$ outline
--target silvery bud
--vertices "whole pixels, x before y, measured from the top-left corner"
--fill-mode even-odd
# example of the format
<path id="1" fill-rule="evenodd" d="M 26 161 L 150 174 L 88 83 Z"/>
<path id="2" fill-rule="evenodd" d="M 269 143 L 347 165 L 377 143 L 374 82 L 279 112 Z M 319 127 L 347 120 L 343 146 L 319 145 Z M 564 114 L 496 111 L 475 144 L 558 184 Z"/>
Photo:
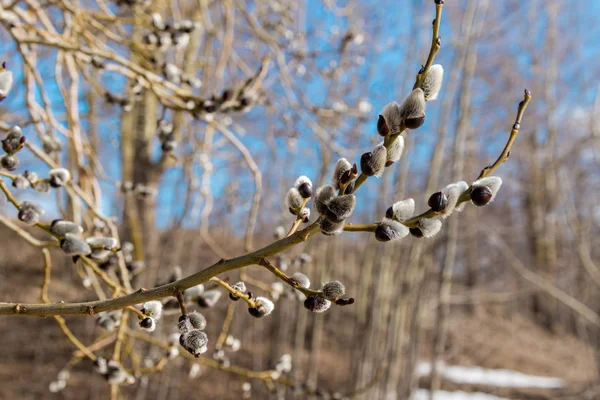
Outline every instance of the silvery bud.
<path id="1" fill-rule="evenodd" d="M 380 177 L 382 174 L 386 164 L 387 160 L 387 149 L 383 145 L 379 145 L 371 152 L 364 153 L 361 157 L 360 164 L 362 174 L 369 176 L 375 176 Z"/>
<path id="2" fill-rule="evenodd" d="M 207 323 L 206 318 L 200 313 L 195 311 L 187 315 L 183 315 L 179 317 L 178 326 L 179 331 L 183 333 L 188 332 L 192 330 L 202 330 L 206 327 Z"/>
<path id="3" fill-rule="evenodd" d="M 97 314 L 97 318 L 96 322 L 105 330 L 112 331 L 119 326 L 121 321 L 122 311 L 120 310 L 111 311 L 101 312 Z"/>
<path id="4" fill-rule="evenodd" d="M 312 183 L 310 179 L 305 176 L 301 176 L 295 181 L 294 186 L 298 191 L 303 199 L 307 199 L 311 197 L 312 197 Z"/>
<path id="5" fill-rule="evenodd" d="M 447 203 L 445 207 L 441 212 L 442 214 L 442 218 L 446 218 L 451 215 L 456 208 L 457 203 L 459 198 L 462 192 L 457 184 L 450 184 L 443 189 L 442 192 L 447 199 Z"/>
<path id="6" fill-rule="evenodd" d="M 29 181 L 23 176 L 21 175 L 17 175 L 14 179 L 12 184 L 14 188 L 21 189 L 25 189 L 29 187 L 30 185 Z"/>
<path id="7" fill-rule="evenodd" d="M 85 256 L 89 255 L 92 251 L 90 247 L 84 240 L 80 238 L 76 235 L 71 233 L 65 233 L 64 238 L 60 242 L 60 246 L 63 251 L 68 255 L 75 256 Z"/>
<path id="8" fill-rule="evenodd" d="M 301 211 L 300 211 L 298 215 L 302 221 L 304 223 L 308 223 L 310 220 L 310 209 L 307 207 L 303 207 Z"/>
<path id="9" fill-rule="evenodd" d="M 377 128 L 378 126 L 378 133 L 382 136 L 386 136 L 389 134 L 396 134 L 400 132 L 403 118 L 402 117 L 400 106 L 395 102 L 389 102 L 385 107 L 382 113 L 379 118 Z"/>
<path id="10" fill-rule="evenodd" d="M 0 166 L 8 171 L 13 171 L 17 169 L 19 164 L 19 160 L 15 155 L 8 154 L 3 156 L 0 159 Z"/>
<path id="11" fill-rule="evenodd" d="M 387 150 L 387 160 L 385 166 L 387 167 L 400 160 L 405 144 L 404 138 L 400 135 L 390 146 Z"/>
<path id="12" fill-rule="evenodd" d="M 107 364 L 106 372 L 105 377 L 109 384 L 114 384 L 118 385 L 127 384 L 132 384 L 135 382 L 135 378 L 126 372 L 122 366 L 116 361 L 110 360 Z"/>
<path id="13" fill-rule="evenodd" d="M 393 219 L 402 222 L 412 217 L 414 213 L 415 208 L 415 204 L 414 199 L 410 198 L 405 200 L 399 201 L 393 204 L 386 212 L 386 218 Z"/>
<path id="14" fill-rule="evenodd" d="M 194 330 L 181 334 L 179 341 L 181 346 L 187 351 L 195 357 L 198 358 L 199 356 L 207 351 L 208 338 L 206 334 L 199 330 Z"/>
<path id="15" fill-rule="evenodd" d="M 13 75 L 11 71 L 5 69 L 5 63 L 3 63 L 0 72 L 0 101 L 4 100 L 8 95 L 12 87 L 13 83 Z"/>
<path id="16" fill-rule="evenodd" d="M 56 188 L 64 186 L 71 178 L 71 174 L 67 169 L 63 168 L 56 168 L 58 169 L 53 169 L 49 171 L 49 182 L 52 187 Z"/>
<path id="17" fill-rule="evenodd" d="M 48 193 L 50 189 L 50 185 L 47 181 L 43 180 L 38 180 L 33 186 L 34 190 L 39 193 Z"/>
<path id="18" fill-rule="evenodd" d="M 342 178 L 346 175 L 348 175 L 353 168 L 351 163 L 345 158 L 341 158 L 336 162 L 332 176 L 332 185 L 335 190 L 340 190 L 341 185 L 346 182 L 342 182 Z"/>
<path id="19" fill-rule="evenodd" d="M 426 238 L 430 238 L 436 235 L 441 229 L 442 221 L 438 219 L 422 218 L 418 223 L 416 228 L 410 228 L 410 233 L 414 236 L 420 238 L 424 237 Z"/>
<path id="20" fill-rule="evenodd" d="M 305 275 L 299 272 L 297 272 L 292 275 L 291 279 L 294 281 L 299 285 L 305 288 L 309 288 L 310 286 L 310 282 L 309 278 Z"/>
<path id="21" fill-rule="evenodd" d="M 200 313 L 195 311 L 189 314 L 188 313 L 189 321 L 193 329 L 203 330 L 206 326 L 207 325 L 207 321 L 205 317 Z"/>
<path id="22" fill-rule="evenodd" d="M 50 228 L 51 232 L 56 235 L 60 236 L 64 236 L 68 233 L 75 234 L 75 235 L 83 233 L 83 228 L 79 225 L 73 222 L 59 219 L 52 221 Z"/>
<path id="23" fill-rule="evenodd" d="M 488 204 L 493 201 L 500 188 L 502 184 L 501 178 L 495 176 L 491 176 L 480 179 L 476 181 L 472 184 L 471 195 L 471 200 L 475 206 L 483 206 Z"/>
<path id="24" fill-rule="evenodd" d="M 198 297 L 197 302 L 200 307 L 205 308 L 210 308 L 216 305 L 221 296 L 221 292 L 218 290 L 214 289 L 212 290 L 208 290 Z"/>
<path id="25" fill-rule="evenodd" d="M 24 201 L 19 208 L 18 219 L 30 225 L 33 225 L 39 222 L 40 215 L 44 214 L 44 210 L 36 204 L 26 201 Z"/>
<path id="26" fill-rule="evenodd" d="M 332 303 L 330 301 L 319 296 L 309 296 L 304 302 L 304 307 L 313 312 L 318 313 L 322 313 L 326 311 L 330 308 Z"/>
<path id="27" fill-rule="evenodd" d="M 157 320 L 161 318 L 163 306 L 161 302 L 157 300 L 153 300 L 145 303 L 144 303 L 141 311 L 146 315 L 151 316 L 155 319 Z"/>
<path id="28" fill-rule="evenodd" d="M 336 197 L 336 193 L 334 187 L 329 185 L 325 185 L 320 187 L 316 190 L 314 202 L 315 207 L 320 214 L 325 214 L 327 211 L 327 205 L 332 199 Z"/>
<path id="29" fill-rule="evenodd" d="M 400 107 L 400 114 L 406 127 L 410 129 L 416 129 L 424 123 L 425 117 L 425 99 L 423 90 L 420 87 L 412 91 Z"/>
<path id="30" fill-rule="evenodd" d="M 344 221 L 340 222 L 335 222 L 325 218 L 320 223 L 321 233 L 325 234 L 323 235 L 331 236 L 340 234 L 343 230 L 344 226 Z"/>
<path id="31" fill-rule="evenodd" d="M 345 195 L 333 198 L 327 205 L 327 210 L 325 214 L 326 218 L 334 222 L 339 223 L 350 217 L 353 211 L 356 204 L 356 197 L 351 194 L 349 195 Z"/>
<path id="32" fill-rule="evenodd" d="M 426 101 L 435 100 L 437 97 L 442 85 L 444 71 L 442 65 L 436 64 L 430 67 L 424 80 L 421 86 L 424 93 L 424 97 Z"/>
<path id="33" fill-rule="evenodd" d="M 290 211 L 291 213 L 295 215 L 297 210 L 301 207 L 303 203 L 303 199 L 299 191 L 294 187 L 295 188 L 290 188 L 286 196 L 286 205 Z"/>
<path id="34" fill-rule="evenodd" d="M 409 230 L 406 226 L 399 222 L 389 218 L 384 218 L 381 223 L 379 223 L 375 231 L 375 236 L 378 241 L 384 242 L 396 240 L 404 237 L 409 234 Z"/>
<path id="35" fill-rule="evenodd" d="M 241 281 L 233 285 L 232 284 L 232 289 L 236 290 L 242 293 L 246 293 L 247 289 L 245 283 Z M 229 296 L 231 300 L 236 301 L 240 299 L 239 297 L 232 293 L 229 293 Z"/>
<path id="36" fill-rule="evenodd" d="M 335 281 L 331 281 L 324 284 L 322 290 L 325 297 L 330 300 L 334 301 L 341 297 L 345 295 L 345 287 L 340 281 L 336 280 Z"/>
<path id="37" fill-rule="evenodd" d="M 37 182 L 39 178 L 37 173 L 30 171 L 29 172 L 28 170 L 24 172 L 23 175 L 29 182 L 32 186 Z"/>
<path id="38" fill-rule="evenodd" d="M 20 126 L 13 126 L 8 132 L 5 138 L 1 141 L 3 150 L 10 155 L 20 150 L 23 146 L 26 141 L 25 137 L 22 134 Z"/>
<path id="39" fill-rule="evenodd" d="M 261 318 L 270 314 L 274 310 L 274 305 L 272 301 L 266 298 L 262 297 L 256 297 L 254 301 L 255 301 L 255 306 L 248 309 L 249 313 L 253 316 L 257 318 Z"/>
<path id="40" fill-rule="evenodd" d="M 117 239 L 110 237 L 91 236 L 85 239 L 85 240 L 90 246 L 104 249 L 109 250 L 113 250 L 117 248 L 118 244 Z"/>

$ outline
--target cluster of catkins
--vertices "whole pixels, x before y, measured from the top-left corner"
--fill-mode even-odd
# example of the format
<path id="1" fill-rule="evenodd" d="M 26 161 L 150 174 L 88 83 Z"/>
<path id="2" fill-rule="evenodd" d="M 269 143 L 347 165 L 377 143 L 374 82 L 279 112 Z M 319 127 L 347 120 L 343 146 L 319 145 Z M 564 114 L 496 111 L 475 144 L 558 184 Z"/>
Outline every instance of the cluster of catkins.
<path id="1" fill-rule="evenodd" d="M 149 301 L 143 304 L 141 311 L 145 316 L 145 318 L 141 318 L 139 324 L 141 328 L 149 332 L 153 332 L 155 330 L 157 322 L 160 318 L 162 314 L 162 310 L 163 306 L 161 302 L 157 300 L 152 300 L 154 301 Z"/>
<path id="2" fill-rule="evenodd" d="M 65 388 L 67 384 L 67 382 L 70 376 L 70 371 L 66 369 L 62 369 L 57 375 L 57 379 L 53 381 L 49 384 L 49 390 L 51 393 L 55 393 L 59 392 Z"/>
<path id="3" fill-rule="evenodd" d="M 312 182 L 307 176 L 300 176 L 295 182 L 293 187 L 289 189 L 286 195 L 285 202 L 289 212 L 305 223 L 309 222 L 310 218 L 310 209 L 305 206 L 308 201 L 313 195 Z"/>
<path id="4" fill-rule="evenodd" d="M 62 187 L 71 180 L 71 174 L 67 169 L 63 168 L 50 169 L 48 178 L 41 179 L 36 172 L 26 171 L 21 175 L 14 175 L 12 185 L 18 189 L 25 189 L 29 187 L 34 188 L 37 192 L 46 193 L 52 188 L 58 188 Z M 26 137 L 22 135 L 21 127 L 15 126 L 9 130 L 4 139 L 1 140 L 3 152 L 7 153 L 0 158 L 0 167 L 11 172 L 16 170 L 19 165 L 19 160 L 16 154 L 22 149 L 26 142 Z"/>
<path id="5" fill-rule="evenodd" d="M 13 171 L 17 169 L 19 165 L 19 160 L 16 153 L 22 149 L 27 139 L 22 135 L 20 126 L 15 126 L 10 129 L 5 138 L 1 141 L 3 150 L 6 154 L 0 158 L 0 167 L 8 171 Z"/>
<path id="6" fill-rule="evenodd" d="M 102 375 L 106 379 L 109 384 L 123 385 L 124 384 L 132 384 L 135 382 L 135 378 L 124 369 L 122 365 L 118 362 L 114 360 L 107 360 L 100 357 L 95 360 L 94 364 L 96 371 Z"/>
<path id="7" fill-rule="evenodd" d="M 84 256 L 88 256 L 93 259 L 101 261 L 106 261 L 114 252 L 118 250 L 118 240 L 112 237 L 96 236 L 90 236 L 86 238 L 82 238 L 83 228 L 79 225 L 73 222 L 61 219 L 57 219 L 52 222 L 50 226 L 50 232 L 61 239 L 60 244 L 61 249 L 68 255 L 75 257 Z"/>
<path id="8" fill-rule="evenodd" d="M 165 23 L 161 15 L 157 13 L 153 13 L 151 17 L 152 19 L 152 31 L 144 35 L 143 39 L 146 44 L 156 47 L 162 51 L 165 51 L 173 47 L 177 49 L 183 49 L 190 43 L 190 34 L 198 27 L 195 23 L 189 20 L 184 20 L 170 24 L 169 23 Z"/>
<path id="9" fill-rule="evenodd" d="M 157 136 L 159 141 L 161 145 L 161 150 L 166 153 L 169 153 L 175 150 L 177 146 L 177 143 L 175 139 L 175 135 L 173 131 L 173 124 L 167 120 L 161 119 L 158 124 L 157 131 Z"/>
<path id="10" fill-rule="evenodd" d="M 436 215 L 434 218 L 420 218 L 414 226 L 407 227 L 404 223 L 414 215 L 415 203 L 413 199 L 408 199 L 397 202 L 387 209 L 386 214 L 375 230 L 376 239 L 383 242 L 400 239 L 410 234 L 418 238 L 430 238 L 434 236 L 441 230 L 442 220 L 450 216 L 455 210 L 461 212 L 468 198 L 475 206 L 483 206 L 489 204 L 499 191 L 502 181 L 499 177 L 492 176 L 478 179 L 469 186 L 466 182 L 462 181 L 448 185 L 443 189 L 431 195 L 427 204 Z"/>
<path id="11" fill-rule="evenodd" d="M 206 333 L 202 331 L 206 326 L 207 323 L 205 317 L 201 314 L 197 312 L 193 312 L 191 313 L 180 316 L 178 324 L 178 328 L 180 332 L 179 341 L 180 345 L 187 351 L 195 357 L 198 357 L 207 351 L 208 339 Z"/>
<path id="12" fill-rule="evenodd" d="M 322 186 L 317 189 L 315 194 L 314 205 L 316 209 L 322 217 L 320 224 L 321 232 L 326 235 L 336 235 L 342 232 L 344 227 L 345 221 L 353 213 L 356 203 L 356 197 L 352 194 L 353 188 L 353 180 L 357 173 L 357 164 L 351 165 L 344 157 L 336 163 L 332 178 L 332 184 Z"/>
<path id="13" fill-rule="evenodd" d="M 253 317 L 257 318 L 261 318 L 266 316 L 270 314 L 274 309 L 274 304 L 271 300 L 264 297 L 253 297 L 251 292 L 247 291 L 245 283 L 240 281 L 231 286 L 235 291 L 248 296 L 248 299 L 253 300 L 254 304 L 254 307 L 249 307 L 248 311 Z M 234 301 L 239 301 L 240 297 L 233 293 L 229 294 L 230 299 Z"/>
<path id="14" fill-rule="evenodd" d="M 345 286 L 339 281 L 335 280 L 324 283 L 321 288 L 319 295 L 312 295 L 307 297 L 304 301 L 304 307 L 313 312 L 318 313 L 322 313 L 328 310 L 331 306 L 333 301 L 334 303 L 342 305 L 352 304 L 355 300 L 351 299 L 344 299 L 345 291 Z M 302 288 L 309 289 L 311 284 L 310 280 L 307 276 L 300 272 L 296 272 L 291 276 L 291 280 Z"/>
<path id="15" fill-rule="evenodd" d="M 283 354 L 278 361 L 275 366 L 274 370 L 271 374 L 271 378 L 275 380 L 280 378 L 281 374 L 285 374 L 291 372 L 292 368 L 292 356 L 289 354 Z"/>

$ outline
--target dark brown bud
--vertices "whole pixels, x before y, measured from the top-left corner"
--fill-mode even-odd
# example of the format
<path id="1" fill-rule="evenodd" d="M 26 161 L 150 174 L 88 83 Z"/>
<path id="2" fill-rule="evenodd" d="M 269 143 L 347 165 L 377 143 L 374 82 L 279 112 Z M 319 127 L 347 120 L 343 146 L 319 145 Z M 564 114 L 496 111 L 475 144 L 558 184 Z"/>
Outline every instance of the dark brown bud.
<path id="1" fill-rule="evenodd" d="M 404 123 L 407 128 L 413 130 L 418 128 L 423 125 L 423 124 L 425 120 L 425 114 L 421 117 L 410 118 L 405 120 L 404 119 Z"/>
<path id="2" fill-rule="evenodd" d="M 306 182 L 304 183 L 303 183 L 297 188 L 302 198 L 306 199 L 312 197 L 312 187 L 310 183 Z"/>
<path id="3" fill-rule="evenodd" d="M 378 241 L 382 242 L 386 242 L 391 240 L 392 239 L 392 235 L 387 225 L 379 224 L 376 229 L 375 232 L 375 236 Z"/>
<path id="4" fill-rule="evenodd" d="M 336 300 L 336 304 L 341 306 L 350 305 L 354 303 L 355 302 L 354 298 L 350 298 L 348 299 L 340 299 Z"/>
<path id="5" fill-rule="evenodd" d="M 145 329 L 149 329 L 153 326 L 153 322 L 152 318 L 149 318 L 149 317 L 142 320 L 141 320 L 139 324 L 141 328 Z"/>
<path id="6" fill-rule="evenodd" d="M 473 203 L 477 206 L 484 206 L 488 204 L 491 200 L 493 196 L 492 191 L 486 186 L 477 186 L 472 189 L 471 195 L 471 199 Z"/>
<path id="7" fill-rule="evenodd" d="M 377 125 L 377 130 L 380 136 L 385 136 L 389 135 L 390 131 L 390 130 L 387 124 L 383 115 L 379 115 Z"/>
<path id="8" fill-rule="evenodd" d="M 390 206 L 386 211 L 386 218 L 388 218 L 392 219 L 394 214 L 393 207 L 394 206 Z"/>
<path id="9" fill-rule="evenodd" d="M 446 195 L 444 193 L 440 192 L 435 192 L 437 193 L 432 194 L 429 199 L 428 201 L 428 205 L 433 211 L 438 212 L 443 212 L 446 208 L 448 204 L 448 199 Z"/>
<path id="10" fill-rule="evenodd" d="M 410 234 L 414 236 L 414 237 L 421 238 L 424 236 L 423 233 L 419 227 L 415 227 L 413 228 L 409 228 Z"/>

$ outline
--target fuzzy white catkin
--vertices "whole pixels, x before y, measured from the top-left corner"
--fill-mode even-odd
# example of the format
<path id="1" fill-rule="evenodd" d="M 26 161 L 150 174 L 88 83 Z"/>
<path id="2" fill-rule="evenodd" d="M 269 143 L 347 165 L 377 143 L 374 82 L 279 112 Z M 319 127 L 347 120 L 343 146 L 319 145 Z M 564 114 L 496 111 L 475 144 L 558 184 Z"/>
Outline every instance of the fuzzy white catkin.
<path id="1" fill-rule="evenodd" d="M 150 315 L 151 316 L 155 319 L 157 320 L 161 318 L 163 306 L 161 302 L 157 300 L 153 300 L 147 302 L 143 304 L 143 311 L 146 315 Z"/>
<path id="2" fill-rule="evenodd" d="M 57 168 L 49 171 L 49 177 L 52 183 L 56 186 L 62 186 L 66 183 L 71 180 L 71 175 L 69 171 L 67 169 L 63 168 Z"/>
<path id="3" fill-rule="evenodd" d="M 335 189 L 330 185 L 325 185 L 320 187 L 316 190 L 314 204 L 315 207 L 320 214 L 324 214 L 327 210 L 327 205 L 336 195 Z"/>
<path id="4" fill-rule="evenodd" d="M 473 187 L 478 186 L 485 186 L 489 188 L 492 194 L 492 198 L 489 202 L 493 201 L 500 188 L 502 184 L 502 178 L 495 176 L 490 176 L 478 180 L 473 183 Z"/>
<path id="5" fill-rule="evenodd" d="M 431 66 L 425 78 L 421 87 L 423 89 L 425 100 L 436 100 L 441 88 L 443 80 L 444 69 L 441 64 L 436 64 Z"/>
<path id="6" fill-rule="evenodd" d="M 321 221 L 320 225 L 321 231 L 324 234 L 328 236 L 338 235 L 339 234 L 343 231 L 344 225 L 344 221 L 337 223 L 326 218 Z"/>
<path id="7" fill-rule="evenodd" d="M 424 238 L 430 238 L 434 236 L 440 232 L 442 225 L 442 221 L 438 219 L 423 218 L 419 222 L 418 226 L 422 233 Z"/>
<path id="8" fill-rule="evenodd" d="M 323 286 L 322 290 L 325 297 L 331 300 L 335 300 L 345 295 L 345 287 L 340 281 L 336 280 L 334 281 L 326 282 Z"/>
<path id="9" fill-rule="evenodd" d="M 398 103 L 394 102 L 389 102 L 385 107 L 381 114 L 383 117 L 388 127 L 391 134 L 395 134 L 400 132 L 403 119 Z"/>
<path id="10" fill-rule="evenodd" d="M 258 305 L 259 302 L 262 308 L 262 312 L 265 316 L 270 314 L 274 309 L 274 304 L 271 300 L 264 297 L 257 297 L 256 296 L 255 301 Z"/>
<path id="11" fill-rule="evenodd" d="M 310 282 L 309 278 L 305 275 L 299 272 L 295 272 L 292 276 L 291 278 L 301 286 L 305 288 L 309 288 L 310 286 Z"/>
<path id="12" fill-rule="evenodd" d="M 100 247 L 109 249 L 113 249 L 117 247 L 118 243 L 116 239 L 111 237 L 104 237 L 92 236 L 85 239 L 87 243 L 91 246 L 96 247 Z"/>
<path id="13" fill-rule="evenodd" d="M 402 222 L 412 217 L 414 213 L 415 209 L 415 204 L 414 199 L 410 198 L 405 200 L 399 201 L 393 204 L 392 208 L 393 212 L 393 218 L 394 220 Z"/>
<path id="14" fill-rule="evenodd" d="M 382 228 L 391 241 L 396 240 L 406 237 L 409 233 L 409 228 L 397 221 L 393 219 L 387 218 L 383 218 L 381 225 Z"/>
<path id="15" fill-rule="evenodd" d="M 356 203 L 356 198 L 353 194 L 348 194 L 334 198 L 327 204 L 327 208 L 326 217 L 334 222 L 341 222 L 350 217 L 355 207 Z"/>
<path id="16" fill-rule="evenodd" d="M 414 118 L 421 117 L 425 115 L 425 97 L 422 89 L 418 88 L 412 91 L 407 97 L 403 103 L 400 107 L 400 114 L 403 120 L 408 119 Z"/>
<path id="17" fill-rule="evenodd" d="M 297 188 L 303 184 L 306 183 L 312 186 L 312 181 L 308 177 L 303 175 L 297 178 L 294 184 L 294 187 Z"/>
<path id="18" fill-rule="evenodd" d="M 442 192 L 447 198 L 447 204 L 443 211 L 441 215 L 444 219 L 450 216 L 454 211 L 461 193 L 462 193 L 458 186 L 455 184 L 450 184 L 443 189 Z"/>
<path id="19" fill-rule="evenodd" d="M 351 169 L 352 167 L 351 163 L 345 158 L 341 158 L 336 162 L 332 176 L 332 185 L 336 190 L 340 190 L 340 183 L 342 175 Z"/>
<path id="20" fill-rule="evenodd" d="M 79 234 L 83 233 L 83 228 L 79 225 L 73 222 L 64 220 L 54 220 L 51 225 L 51 232 L 55 234 L 63 237 L 66 233 Z"/>
<path id="21" fill-rule="evenodd" d="M 403 149 L 404 151 L 405 142 L 403 137 L 399 136 L 390 146 L 387 150 L 387 162 L 395 162 L 399 161 L 402 155 Z"/>
<path id="22" fill-rule="evenodd" d="M 13 83 L 13 76 L 12 72 L 5 69 L 4 69 L 0 71 L 0 101 L 7 97 L 12 87 Z"/>
<path id="23" fill-rule="evenodd" d="M 286 206 L 290 209 L 295 210 L 299 209 L 302 205 L 303 201 L 303 199 L 298 190 L 294 187 L 289 189 L 287 193 L 285 201 L 286 201 Z"/>
<path id="24" fill-rule="evenodd" d="M 65 252 L 65 254 L 74 256 L 75 255 L 85 256 L 90 254 L 92 250 L 88 244 L 84 240 L 80 239 L 77 235 L 70 233 L 66 233 L 63 239 L 60 244 L 61 249 Z"/>

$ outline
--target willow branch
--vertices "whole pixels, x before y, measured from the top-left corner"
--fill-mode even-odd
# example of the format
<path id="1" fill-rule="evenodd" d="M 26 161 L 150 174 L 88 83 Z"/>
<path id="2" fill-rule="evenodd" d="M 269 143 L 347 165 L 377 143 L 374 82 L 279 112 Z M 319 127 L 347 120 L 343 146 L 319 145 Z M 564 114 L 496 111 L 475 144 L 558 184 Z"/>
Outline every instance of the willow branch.
<path id="1" fill-rule="evenodd" d="M 261 258 L 274 255 L 305 241 L 319 231 L 320 225 L 316 222 L 290 236 L 251 253 L 228 260 L 223 259 L 209 267 L 185 278 L 150 290 L 142 289 L 127 295 L 113 299 L 76 303 L 36 304 L 12 303 L 0 303 L 0 315 L 37 316 L 41 317 L 55 315 L 76 315 L 93 314 L 99 312 L 121 309 L 131 305 L 139 304 L 147 301 L 172 296 L 175 290 L 184 290 L 208 281 L 215 276 L 250 265 L 258 264 Z"/>

